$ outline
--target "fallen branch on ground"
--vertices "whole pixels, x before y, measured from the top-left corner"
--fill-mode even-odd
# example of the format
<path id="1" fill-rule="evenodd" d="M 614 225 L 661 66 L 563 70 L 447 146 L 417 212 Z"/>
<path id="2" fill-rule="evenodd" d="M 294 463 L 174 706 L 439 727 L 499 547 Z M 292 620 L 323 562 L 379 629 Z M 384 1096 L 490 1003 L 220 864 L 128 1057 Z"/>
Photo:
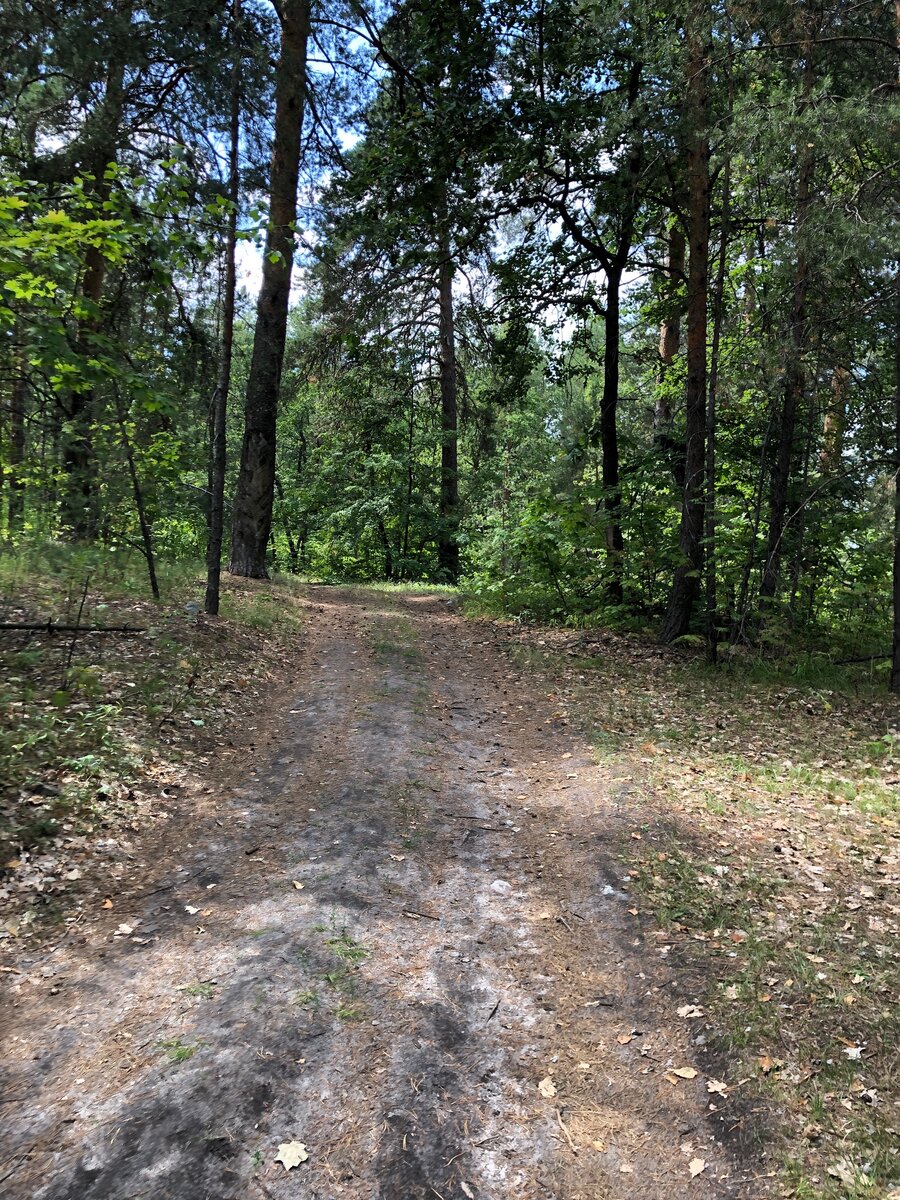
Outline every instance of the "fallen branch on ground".
<path id="1" fill-rule="evenodd" d="M 83 626 L 55 623 L 50 620 L 42 623 L 6 623 L 0 622 L 0 632 L 7 631 L 61 633 L 92 633 L 126 635 L 135 635 L 147 632 L 146 627 L 136 627 L 127 625 L 117 626 Z"/>

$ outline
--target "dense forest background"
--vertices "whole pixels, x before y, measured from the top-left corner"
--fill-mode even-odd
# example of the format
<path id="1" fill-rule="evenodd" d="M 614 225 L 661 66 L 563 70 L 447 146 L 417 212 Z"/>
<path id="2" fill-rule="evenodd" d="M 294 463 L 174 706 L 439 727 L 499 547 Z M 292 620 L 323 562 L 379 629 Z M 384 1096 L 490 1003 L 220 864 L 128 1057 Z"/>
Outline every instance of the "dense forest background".
<path id="1" fill-rule="evenodd" d="M 762 0 L 609 3 L 605 0 L 403 0 L 389 4 L 234 1 L 230 4 L 78 0 L 65 6 L 6 0 L 0 18 L 5 73 L 0 96 L 0 438 L 2 534 L 8 547 L 59 540 L 143 553 L 156 591 L 156 559 L 209 559 L 208 611 L 216 612 L 223 543 L 232 572 L 257 578 L 276 570 L 329 579 L 459 582 L 492 609 L 575 623 L 613 623 L 704 643 L 711 659 L 732 647 L 826 647 L 837 656 L 888 656 L 895 617 L 892 687 L 900 690 L 900 276 L 897 219 L 900 7 L 882 0 Z"/>

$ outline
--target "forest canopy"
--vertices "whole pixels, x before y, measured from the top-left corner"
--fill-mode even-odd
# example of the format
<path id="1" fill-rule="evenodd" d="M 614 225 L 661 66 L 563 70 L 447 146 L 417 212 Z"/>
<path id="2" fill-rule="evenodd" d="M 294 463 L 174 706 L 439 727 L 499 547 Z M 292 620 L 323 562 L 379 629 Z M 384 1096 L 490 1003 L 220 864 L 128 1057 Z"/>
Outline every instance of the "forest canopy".
<path id="1" fill-rule="evenodd" d="M 711 659 L 732 648 L 828 645 L 844 656 L 890 657 L 890 686 L 900 690 L 900 273 L 898 262 L 899 9 L 880 0 L 609 3 L 605 0 L 401 0 L 391 3 L 232 0 L 231 4 L 78 0 L 66 5 L 8 0 L 0 16 L 5 73 L 0 94 L 1 533 L 8 548 L 49 539 L 140 550 L 156 592 L 155 560 L 208 558 L 207 612 L 217 612 L 220 561 L 237 575 L 458 583 L 490 609 L 544 620 L 617 624 L 705 645 Z"/>

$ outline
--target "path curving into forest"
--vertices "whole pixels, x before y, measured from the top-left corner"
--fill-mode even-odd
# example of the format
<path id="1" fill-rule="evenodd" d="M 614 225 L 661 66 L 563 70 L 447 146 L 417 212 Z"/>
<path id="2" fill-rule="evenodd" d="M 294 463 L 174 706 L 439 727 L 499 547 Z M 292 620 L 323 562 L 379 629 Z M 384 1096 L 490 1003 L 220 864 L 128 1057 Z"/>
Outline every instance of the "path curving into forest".
<path id="1" fill-rule="evenodd" d="M 307 649 L 284 705 L 273 696 L 268 746 L 226 787 L 212 768 L 208 798 L 186 807 L 161 841 L 140 849 L 149 866 L 138 885 L 49 958 L 52 989 L 36 963 L 14 977 L 6 1007 L 1 1193 L 13 1200 L 300 1200 L 459 1200 L 624 1200 L 674 1196 L 750 1198 L 764 1194 L 746 1146 L 750 1118 L 717 1109 L 679 1009 L 693 997 L 636 923 L 615 849 L 637 827 L 627 774 L 596 765 L 535 678 L 520 675 L 483 625 L 464 621 L 438 596 L 399 596 L 360 589 L 310 588 Z M 289 1171 L 275 1159 L 280 1143 L 303 1142 L 309 1159 Z"/>

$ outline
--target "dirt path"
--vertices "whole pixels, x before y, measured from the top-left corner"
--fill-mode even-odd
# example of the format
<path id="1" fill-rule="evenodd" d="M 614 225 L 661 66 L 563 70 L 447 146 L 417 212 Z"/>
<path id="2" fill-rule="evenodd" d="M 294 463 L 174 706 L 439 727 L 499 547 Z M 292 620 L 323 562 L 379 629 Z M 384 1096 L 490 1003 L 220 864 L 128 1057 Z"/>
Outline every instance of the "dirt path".
<path id="1" fill-rule="evenodd" d="M 162 844 L 144 847 L 136 886 L 48 957 L 20 964 L 6 1003 L 1 1192 L 14 1200 L 253 1200 L 257 1197 L 509 1200 L 761 1196 L 759 1153 L 739 1157 L 735 1138 L 749 1135 L 748 1121 L 709 1090 L 688 1020 L 676 1013 L 693 998 L 639 931 L 612 847 L 638 829 L 626 778 L 597 767 L 533 680 L 518 677 L 483 627 L 465 623 L 439 600 L 320 588 L 310 591 L 309 650 L 297 670 L 295 699 L 270 728 L 269 748 L 233 771 L 240 783 L 191 801 Z M 274 1161 L 280 1143 L 304 1142 L 310 1159 L 290 1172 Z M 670 1074 L 687 1066 L 698 1070 L 693 1080 Z"/>

